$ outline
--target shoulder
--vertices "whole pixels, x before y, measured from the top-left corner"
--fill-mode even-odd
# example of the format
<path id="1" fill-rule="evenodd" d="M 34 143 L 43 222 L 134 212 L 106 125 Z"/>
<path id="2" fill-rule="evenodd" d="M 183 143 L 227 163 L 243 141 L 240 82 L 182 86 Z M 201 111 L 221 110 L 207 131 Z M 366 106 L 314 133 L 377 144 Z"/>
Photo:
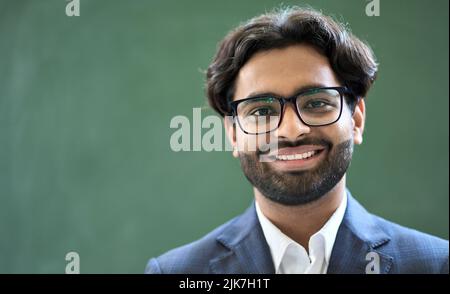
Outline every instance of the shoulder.
<path id="1" fill-rule="evenodd" d="M 449 242 L 447 240 L 409 228 L 400 225 L 389 221 L 377 216 L 372 215 L 373 219 L 384 232 L 390 237 L 390 241 L 384 247 L 385 252 L 392 256 L 396 265 L 393 271 L 401 273 L 448 273 L 449 259 Z"/>
<path id="2" fill-rule="evenodd" d="M 227 253 L 228 251 L 217 239 L 225 229 L 238 220 L 240 216 L 238 216 L 215 229 L 200 239 L 188 244 L 171 250 L 158 257 L 149 259 L 144 273 L 153 274 L 195 274 L 208 273 L 210 272 L 209 265 L 210 260 Z"/>

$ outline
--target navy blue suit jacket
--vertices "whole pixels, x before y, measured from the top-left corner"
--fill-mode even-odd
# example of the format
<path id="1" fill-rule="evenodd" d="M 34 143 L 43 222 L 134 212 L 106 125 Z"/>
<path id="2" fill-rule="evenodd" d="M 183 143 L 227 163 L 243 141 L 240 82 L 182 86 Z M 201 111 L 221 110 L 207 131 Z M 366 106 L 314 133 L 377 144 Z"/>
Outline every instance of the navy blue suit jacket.
<path id="1" fill-rule="evenodd" d="M 404 227 L 385 220 L 369 213 L 355 200 L 347 189 L 348 203 L 344 218 L 339 228 L 331 256 L 327 273 L 348 273 L 365 274 L 368 262 L 365 258 L 369 252 L 376 252 L 379 257 L 379 273 L 449 273 L 449 245 L 448 241 Z M 163 274 L 207 274 L 211 273 L 222 274 L 256 273 L 267 274 L 275 273 L 270 251 L 257 217 L 254 203 L 246 212 L 214 230 L 203 238 L 187 245 L 172 250 L 158 257 L 149 260 L 145 272 Z"/>

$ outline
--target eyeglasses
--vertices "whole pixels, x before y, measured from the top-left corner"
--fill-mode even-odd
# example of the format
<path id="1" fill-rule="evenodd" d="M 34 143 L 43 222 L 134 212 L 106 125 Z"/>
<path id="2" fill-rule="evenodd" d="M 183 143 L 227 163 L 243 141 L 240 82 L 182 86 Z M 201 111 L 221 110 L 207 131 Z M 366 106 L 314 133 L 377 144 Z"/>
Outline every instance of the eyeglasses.
<path id="1" fill-rule="evenodd" d="M 257 135 L 272 132 L 280 126 L 283 116 L 286 104 L 291 103 L 295 105 L 296 112 L 300 120 L 306 125 L 316 127 L 329 125 L 338 121 L 342 113 L 344 95 L 352 93 L 347 87 L 321 87 L 304 90 L 288 98 L 272 95 L 266 95 L 253 97 L 230 102 L 230 107 L 232 112 L 233 118 L 237 119 L 238 124 L 244 133 Z"/>

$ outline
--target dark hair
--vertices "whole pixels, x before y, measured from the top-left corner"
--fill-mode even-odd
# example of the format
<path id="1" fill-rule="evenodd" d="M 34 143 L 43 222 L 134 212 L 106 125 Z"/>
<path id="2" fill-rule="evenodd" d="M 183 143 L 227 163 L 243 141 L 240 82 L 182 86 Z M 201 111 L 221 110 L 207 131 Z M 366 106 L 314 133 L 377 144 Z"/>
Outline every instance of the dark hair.
<path id="1" fill-rule="evenodd" d="M 221 41 L 215 56 L 206 73 L 206 94 L 211 107 L 223 116 L 230 113 L 228 102 L 232 100 L 234 93 L 234 85 L 237 74 L 242 67 L 255 53 L 267 50 L 284 48 L 296 44 L 303 43 L 311 45 L 328 58 L 331 66 L 341 83 L 350 89 L 355 97 L 365 97 L 376 77 L 377 71 L 377 63 L 370 47 L 357 38 L 343 25 L 315 10 L 296 7 L 266 13 L 254 18 L 233 30 Z"/>

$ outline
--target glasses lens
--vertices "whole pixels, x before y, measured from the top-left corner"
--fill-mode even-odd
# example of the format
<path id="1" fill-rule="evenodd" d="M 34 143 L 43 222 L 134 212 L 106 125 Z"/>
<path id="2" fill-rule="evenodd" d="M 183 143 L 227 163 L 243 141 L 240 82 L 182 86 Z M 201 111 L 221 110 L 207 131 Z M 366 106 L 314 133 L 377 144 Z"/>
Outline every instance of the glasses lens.
<path id="1" fill-rule="evenodd" d="M 339 117 L 341 110 L 342 104 L 340 91 L 333 89 L 314 89 L 302 94 L 297 97 L 297 106 L 300 116 L 305 123 L 312 126 L 317 126 L 329 124 L 335 122 Z"/>
<path id="2" fill-rule="evenodd" d="M 252 134 L 260 134 L 269 132 L 276 129 L 278 125 L 281 114 L 281 104 L 276 98 L 266 97 L 256 98 L 243 101 L 237 105 L 237 114 L 240 126 L 246 132 Z"/>

